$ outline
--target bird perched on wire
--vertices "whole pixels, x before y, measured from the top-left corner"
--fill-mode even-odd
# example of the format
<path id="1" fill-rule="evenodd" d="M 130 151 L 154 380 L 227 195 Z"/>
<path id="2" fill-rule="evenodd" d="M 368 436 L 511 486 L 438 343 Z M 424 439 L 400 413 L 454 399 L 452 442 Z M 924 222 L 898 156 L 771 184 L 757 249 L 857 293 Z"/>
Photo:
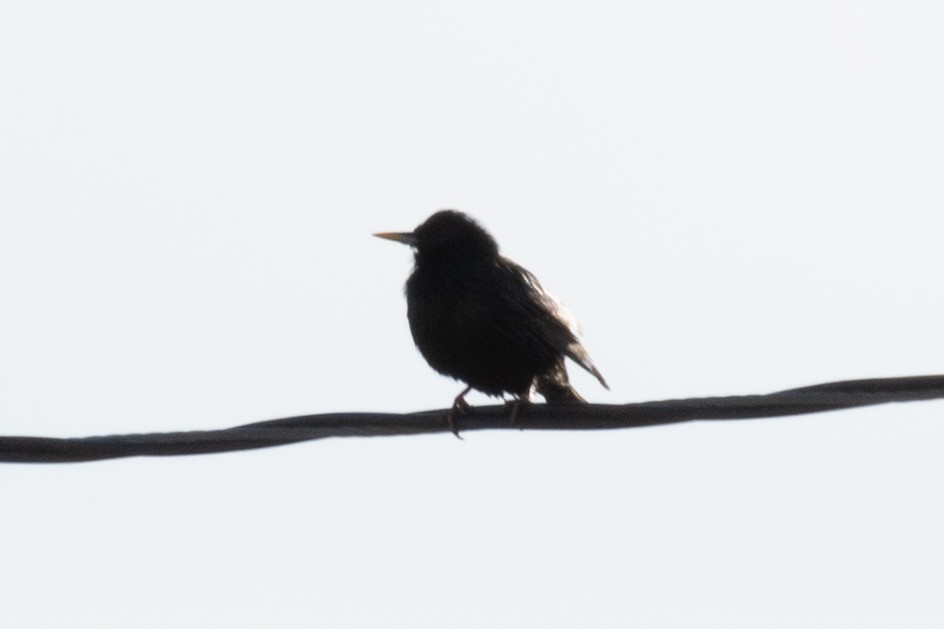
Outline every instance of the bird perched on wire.
<path id="1" fill-rule="evenodd" d="M 464 382 L 468 385 L 456 398 L 448 418 L 453 432 L 452 413 L 469 407 L 463 398 L 471 388 L 493 396 L 514 395 L 513 419 L 521 402 L 529 402 L 532 387 L 550 403 L 584 401 L 569 383 L 564 361 L 568 357 L 593 375 L 608 389 L 608 385 L 579 339 L 576 324 L 556 299 L 545 290 L 530 272 L 501 254 L 494 238 L 470 216 L 455 210 L 440 210 L 411 232 L 386 232 L 373 235 L 409 245 L 415 249 L 415 266 L 406 283 L 407 313 L 411 332 L 417 347 L 430 366 L 440 373 Z"/>

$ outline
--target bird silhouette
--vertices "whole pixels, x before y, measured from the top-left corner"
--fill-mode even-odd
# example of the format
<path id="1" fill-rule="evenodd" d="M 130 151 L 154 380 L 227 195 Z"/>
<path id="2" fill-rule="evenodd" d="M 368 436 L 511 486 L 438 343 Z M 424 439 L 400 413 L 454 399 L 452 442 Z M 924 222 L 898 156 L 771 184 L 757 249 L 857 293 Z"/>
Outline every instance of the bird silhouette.
<path id="1" fill-rule="evenodd" d="M 464 398 L 471 388 L 499 398 L 509 393 L 515 399 L 512 420 L 520 402 L 529 402 L 533 388 L 549 403 L 581 402 L 585 400 L 570 386 L 564 359 L 569 358 L 596 377 L 605 388 L 610 388 L 579 339 L 576 322 L 554 297 L 544 289 L 534 275 L 513 261 L 501 255 L 495 239 L 470 216 L 455 210 L 441 210 L 432 215 L 412 232 L 384 232 L 373 235 L 412 246 L 415 251 L 415 265 L 406 283 L 407 315 L 414 342 L 430 366 L 438 372 L 464 382 L 468 385 L 455 399 L 449 418 L 451 424 L 453 411 L 468 408 Z"/>

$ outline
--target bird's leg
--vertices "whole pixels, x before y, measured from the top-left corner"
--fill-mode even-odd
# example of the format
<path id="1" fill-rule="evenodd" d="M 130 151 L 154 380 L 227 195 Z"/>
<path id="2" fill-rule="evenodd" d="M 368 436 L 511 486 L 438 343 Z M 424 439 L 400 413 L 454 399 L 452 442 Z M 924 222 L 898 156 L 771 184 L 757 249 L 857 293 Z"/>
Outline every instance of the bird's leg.
<path id="1" fill-rule="evenodd" d="M 516 398 L 509 403 L 511 409 L 508 420 L 510 425 L 514 425 L 522 402 L 521 400 Z"/>
<path id="2" fill-rule="evenodd" d="M 452 407 L 447 412 L 445 417 L 448 429 L 458 438 L 461 438 L 454 418 L 456 411 L 463 413 L 467 411 L 470 407 L 469 403 L 465 401 L 464 396 L 471 390 L 472 386 L 467 386 L 455 399 Z"/>
<path id="3" fill-rule="evenodd" d="M 509 424 L 514 425 L 515 423 L 521 407 L 530 403 L 530 396 L 528 392 L 524 394 L 516 397 L 511 401 L 506 403 L 512 408 L 509 415 Z"/>

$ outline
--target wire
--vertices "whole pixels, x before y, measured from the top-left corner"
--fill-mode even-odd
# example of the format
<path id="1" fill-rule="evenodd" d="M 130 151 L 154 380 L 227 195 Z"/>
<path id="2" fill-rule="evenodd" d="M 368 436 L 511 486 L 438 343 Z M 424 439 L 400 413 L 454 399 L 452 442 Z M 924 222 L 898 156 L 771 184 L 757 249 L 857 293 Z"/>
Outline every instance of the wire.
<path id="1" fill-rule="evenodd" d="M 512 423 L 507 405 L 482 406 L 454 416 L 456 427 L 462 431 L 493 429 L 535 430 L 594 430 L 645 427 L 699 420 L 736 420 L 804 414 L 887 403 L 937 399 L 944 397 L 944 376 L 935 375 L 834 382 L 761 395 L 696 398 L 615 405 L 589 404 L 528 404 L 521 407 Z M 408 435 L 448 432 L 450 428 L 442 409 L 404 414 L 380 413 L 339 413 L 312 415 L 265 421 L 217 430 L 116 435 L 75 438 L 59 438 L 16 436 L 0 437 L 0 463 L 56 463 L 83 462 L 137 456 L 171 456 L 214 453 L 263 448 L 331 437 L 358 437 Z"/>

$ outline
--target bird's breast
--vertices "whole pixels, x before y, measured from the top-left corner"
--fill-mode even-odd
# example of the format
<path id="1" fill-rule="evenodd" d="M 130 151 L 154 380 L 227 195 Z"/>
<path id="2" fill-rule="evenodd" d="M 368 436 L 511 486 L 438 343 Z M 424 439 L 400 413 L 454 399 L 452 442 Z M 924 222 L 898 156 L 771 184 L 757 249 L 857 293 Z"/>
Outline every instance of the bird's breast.
<path id="1" fill-rule="evenodd" d="M 529 388 L 534 376 L 552 367 L 559 358 L 559 353 L 536 334 L 526 312 L 520 305 L 509 301 L 510 291 L 501 288 L 502 277 L 489 273 L 487 269 L 477 269 L 473 272 L 452 269 L 445 273 L 417 269 L 407 283 L 408 318 L 412 335 L 419 350 L 430 365 L 439 372 L 465 381 L 477 389 L 497 395 L 503 392 L 521 393 Z"/>

